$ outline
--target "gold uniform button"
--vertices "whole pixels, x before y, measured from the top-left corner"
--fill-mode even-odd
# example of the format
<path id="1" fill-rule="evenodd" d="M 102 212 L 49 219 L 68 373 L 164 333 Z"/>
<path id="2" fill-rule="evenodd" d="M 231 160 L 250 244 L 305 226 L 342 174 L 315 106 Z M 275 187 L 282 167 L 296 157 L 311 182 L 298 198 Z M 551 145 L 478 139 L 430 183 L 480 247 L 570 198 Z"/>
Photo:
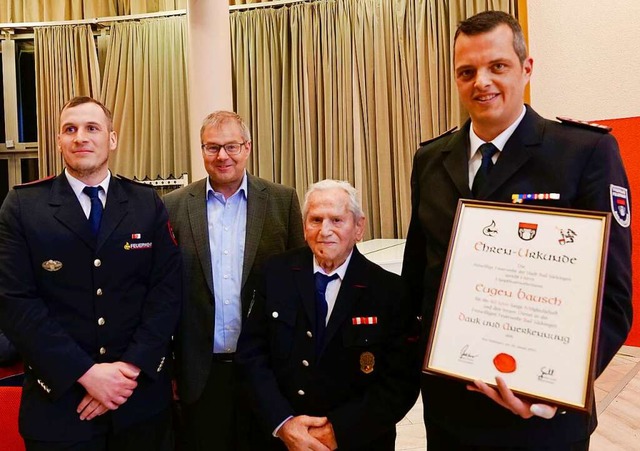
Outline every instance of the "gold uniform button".
<path id="1" fill-rule="evenodd" d="M 93 261 L 95 267 L 100 267 L 101 265 L 101 260 L 99 259 L 95 259 L 94 262 Z"/>
<path id="2" fill-rule="evenodd" d="M 313 335 L 311 331 L 307 331 L 306 334 L 310 339 L 311 337 L 312 339 Z"/>
<path id="3" fill-rule="evenodd" d="M 302 390 L 298 390 L 298 395 L 303 396 L 305 395 L 305 392 Z"/>
<path id="4" fill-rule="evenodd" d="M 98 296 L 102 296 L 103 292 L 101 288 L 98 288 L 96 291 L 96 295 Z"/>
<path id="5" fill-rule="evenodd" d="M 104 326 L 106 322 L 104 318 L 103 319 L 102 317 L 98 319 L 98 325 L 100 326 Z"/>
<path id="6" fill-rule="evenodd" d="M 99 349 L 99 353 L 102 355 L 106 354 L 106 348 L 102 347 Z"/>
<path id="7" fill-rule="evenodd" d="M 302 365 L 306 367 L 310 366 L 309 365 L 309 362 L 306 360 L 302 360 Z"/>

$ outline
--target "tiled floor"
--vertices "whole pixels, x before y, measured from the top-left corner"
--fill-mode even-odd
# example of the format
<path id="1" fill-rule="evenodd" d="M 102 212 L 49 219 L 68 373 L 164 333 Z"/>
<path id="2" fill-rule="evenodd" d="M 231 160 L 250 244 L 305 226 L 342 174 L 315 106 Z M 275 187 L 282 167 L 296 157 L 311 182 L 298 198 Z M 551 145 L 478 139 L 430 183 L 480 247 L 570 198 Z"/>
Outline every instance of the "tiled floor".
<path id="1" fill-rule="evenodd" d="M 595 383 L 595 392 L 599 421 L 599 425 L 591 439 L 590 451 L 631 451 L 640 449 L 640 348 L 623 347 L 604 372 Z M 405 451 L 414 450 L 426 450 L 426 438 L 422 416 L 423 401 L 419 398 L 416 404 L 402 421 L 398 424 L 397 431 L 396 449 Z"/>

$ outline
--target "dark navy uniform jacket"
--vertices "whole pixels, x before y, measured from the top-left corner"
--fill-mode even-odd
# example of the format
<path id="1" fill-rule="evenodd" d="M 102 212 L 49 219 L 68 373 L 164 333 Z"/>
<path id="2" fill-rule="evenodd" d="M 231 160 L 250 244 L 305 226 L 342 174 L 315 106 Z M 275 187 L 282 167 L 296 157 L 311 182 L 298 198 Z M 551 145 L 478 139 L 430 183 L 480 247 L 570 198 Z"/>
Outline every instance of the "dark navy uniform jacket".
<path id="1" fill-rule="evenodd" d="M 326 329 L 324 350 L 318 356 L 314 337 L 315 311 L 315 295 L 312 252 L 307 246 L 272 258 L 265 265 L 266 290 L 258 295 L 240 336 L 236 357 L 248 395 L 262 422 L 262 437 L 266 442 L 278 425 L 288 417 L 300 415 L 327 416 L 332 424 L 340 450 L 394 450 L 395 425 L 412 406 L 418 395 L 418 367 L 412 363 L 415 354 L 414 347 L 406 341 L 409 320 L 407 304 L 399 276 L 386 271 L 368 260 L 354 249 Z M 285 449 L 280 439 L 271 439 L 270 443 L 255 444 L 253 449 Z M 356 324 L 359 318 L 370 318 L 361 324 Z"/>
<path id="2" fill-rule="evenodd" d="M 11 340 L 24 358 L 26 373 L 20 412 L 20 431 L 26 438 L 48 441 L 80 441 L 113 427 L 116 431 L 149 417 L 168 407 L 171 399 L 170 379 L 164 363 L 169 359 L 169 343 L 179 315 L 181 286 L 179 250 L 173 238 L 165 208 L 152 188 L 112 176 L 98 238 L 93 237 L 86 217 L 64 174 L 57 177 L 14 188 L 8 195 L 0 211 L 0 327 Z M 90 421 L 80 421 L 76 409 L 86 392 L 77 381 L 94 363 L 124 361 L 138 366 L 141 371 L 134 394 L 116 410 Z"/>
<path id="3" fill-rule="evenodd" d="M 612 212 L 612 187 L 627 189 L 627 205 L 631 205 L 628 193 L 629 186 L 616 141 L 610 134 L 543 119 L 528 106 L 526 114 L 506 144 L 478 198 L 484 200 L 511 203 L 513 194 L 536 193 L 559 193 L 559 199 L 535 200 L 523 202 L 566 208 Z M 468 121 L 461 130 L 427 143 L 419 149 L 414 158 L 412 177 L 412 214 L 404 256 L 403 277 L 408 284 L 415 314 L 422 315 L 425 334 L 430 328 L 457 205 L 459 198 L 472 198 L 468 180 L 469 126 Z M 570 412 L 564 415 L 558 414 L 551 421 L 535 417 L 525 421 L 483 395 L 467 391 L 464 383 L 426 375 L 421 379 L 426 422 L 436 424 L 466 442 L 478 445 L 517 446 L 555 444 L 586 439 L 596 426 L 595 410 L 589 415 Z M 632 308 L 630 212 L 612 220 L 597 355 L 596 373 L 601 373 L 623 343 L 631 327 Z"/>

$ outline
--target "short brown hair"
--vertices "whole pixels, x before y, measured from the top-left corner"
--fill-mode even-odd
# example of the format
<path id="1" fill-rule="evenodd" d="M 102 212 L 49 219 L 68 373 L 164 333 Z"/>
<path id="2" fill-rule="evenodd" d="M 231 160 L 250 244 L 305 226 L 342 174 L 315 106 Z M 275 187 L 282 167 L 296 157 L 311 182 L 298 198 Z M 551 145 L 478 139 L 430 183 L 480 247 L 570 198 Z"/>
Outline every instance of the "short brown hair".
<path id="1" fill-rule="evenodd" d="M 111 111 L 99 101 L 91 97 L 85 96 L 76 96 L 71 99 L 65 103 L 60 111 L 60 116 L 65 109 L 71 108 L 87 103 L 92 103 L 98 105 L 103 111 L 107 119 L 109 131 L 113 131 L 113 117 Z"/>
<path id="2" fill-rule="evenodd" d="M 247 142 L 251 141 L 250 131 L 248 127 L 240 116 L 234 112 L 219 110 L 220 111 L 215 111 L 206 116 L 202 124 L 200 131 L 200 135 L 201 141 L 206 128 L 211 127 L 217 128 L 228 122 L 236 123 L 240 128 L 243 139 Z"/>
<path id="3" fill-rule="evenodd" d="M 522 65 L 527 57 L 527 50 L 522 29 L 518 21 L 511 15 L 501 11 L 484 11 L 473 16 L 459 23 L 454 36 L 454 49 L 456 40 L 460 34 L 471 36 L 489 32 L 493 30 L 500 25 L 504 24 L 510 27 L 513 33 L 513 48 Z"/>

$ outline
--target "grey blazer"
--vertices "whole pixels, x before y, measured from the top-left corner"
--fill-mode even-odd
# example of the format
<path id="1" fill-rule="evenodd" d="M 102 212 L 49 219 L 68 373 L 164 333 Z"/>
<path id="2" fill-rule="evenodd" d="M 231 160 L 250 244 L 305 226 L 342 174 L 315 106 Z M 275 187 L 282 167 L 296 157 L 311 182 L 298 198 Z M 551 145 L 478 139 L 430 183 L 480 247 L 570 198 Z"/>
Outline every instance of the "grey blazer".
<path id="1" fill-rule="evenodd" d="M 206 179 L 202 179 L 166 195 L 164 200 L 176 238 L 181 248 L 183 259 L 184 292 L 182 314 L 176 337 L 176 368 L 179 396 L 184 403 L 194 403 L 201 395 L 210 372 L 213 348 L 214 310 L 215 306 L 205 197 Z M 294 189 L 248 175 L 247 220 L 241 296 L 243 314 L 245 318 L 254 293 L 261 277 L 261 266 L 267 257 L 304 245 L 301 213 L 298 198 Z"/>

